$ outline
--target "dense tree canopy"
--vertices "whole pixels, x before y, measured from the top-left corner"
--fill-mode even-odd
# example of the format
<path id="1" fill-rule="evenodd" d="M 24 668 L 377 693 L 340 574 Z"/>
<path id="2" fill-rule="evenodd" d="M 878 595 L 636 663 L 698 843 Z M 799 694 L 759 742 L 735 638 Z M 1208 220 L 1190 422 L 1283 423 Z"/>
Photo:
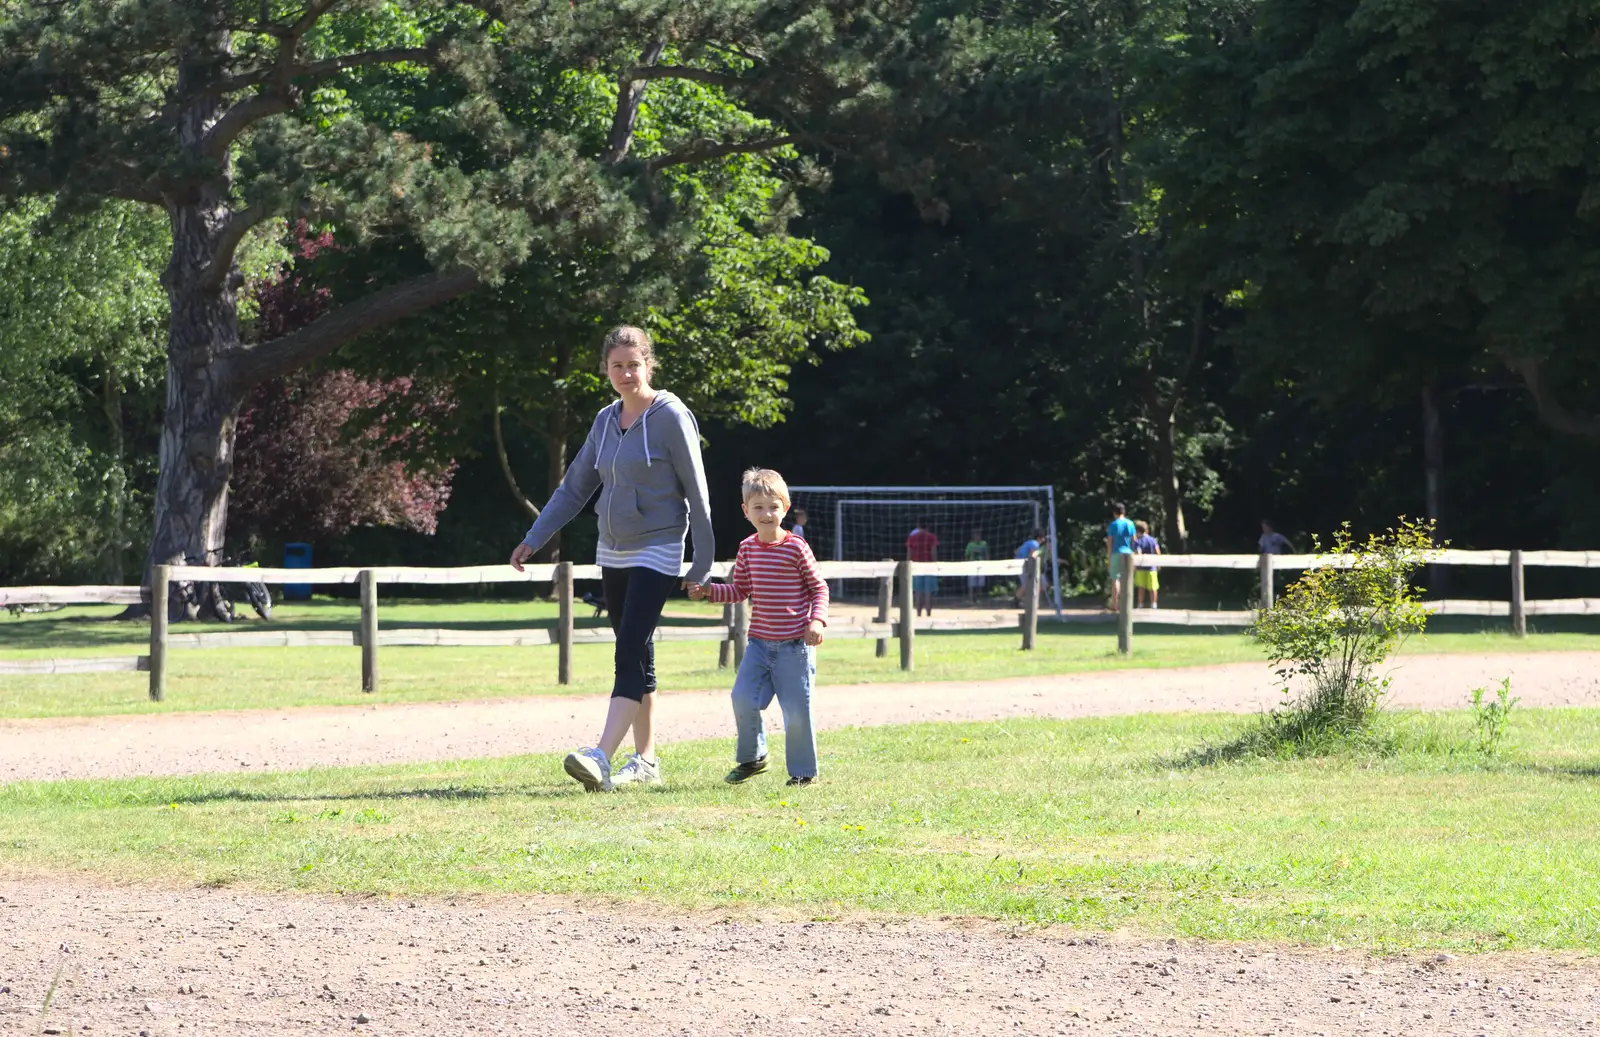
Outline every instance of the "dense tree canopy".
<path id="1" fill-rule="evenodd" d="M 695 201 L 663 177 L 678 167 L 861 135 L 896 98 L 888 79 L 921 34 L 935 41 L 946 23 L 907 0 L 583 4 L 539 2 L 296 0 L 142 0 L 70 5 L 24 0 L 0 11 L 0 191 L 10 198 L 53 195 L 63 212 L 122 198 L 166 210 L 172 245 L 162 282 L 169 300 L 167 394 L 150 561 L 217 557 L 224 543 L 237 409 L 249 388 L 322 359 L 359 336 L 503 279 L 531 254 L 565 255 L 596 247 L 635 258 L 688 243 Z M 262 223 L 295 215 L 336 222 L 366 242 L 386 242 L 396 255 L 391 275 L 305 327 L 275 339 L 249 342 L 240 337 L 238 248 Z M 650 85 L 659 80 L 714 86 L 732 101 L 719 116 L 662 141 L 647 157 L 635 153 L 636 124 Z M 560 93 L 565 74 L 603 70 L 611 89 L 609 131 L 597 142 Z M 371 99 L 388 92 L 391 109 L 375 115 Z M 927 70 L 924 52 L 909 67 Z"/>
<path id="2" fill-rule="evenodd" d="M 151 524 L 154 559 L 220 548 L 240 404 L 297 385 L 448 385 L 455 408 L 432 419 L 431 454 L 461 465 L 435 536 L 384 547 L 466 562 L 513 536 L 553 482 L 605 387 L 591 358 L 605 325 L 644 322 L 660 338 L 664 379 L 705 417 L 715 487 L 753 461 L 779 466 L 798 483 L 1052 483 L 1089 579 L 1107 501 L 1122 498 L 1176 547 L 1247 548 L 1263 516 L 1294 532 L 1424 513 L 1457 545 L 1533 546 L 1600 543 L 1600 358 L 1586 340 L 1600 308 L 1600 15 L 1576 0 L 1441 5 L 1423 0 L 1092 0 L 1064 7 L 1002 0 L 711 0 L 607 5 L 399 0 L 130 0 L 66 6 L 21 0 L 0 12 L 0 188 L 12 207 L 0 232 L 0 265 L 30 274 L 0 285 L 1 479 L 28 472 L 0 506 L 0 555 L 95 559 Z M 269 251 L 298 219 L 335 232 L 342 248 L 292 267 L 330 308 L 293 326 L 250 318 L 238 247 Z M 83 285 L 105 284 L 96 336 L 34 335 L 84 319 L 72 292 L 40 291 L 87 246 Z M 115 467 L 134 491 L 126 518 L 109 523 L 90 488 Z M 382 404 L 350 412 L 348 446 L 394 413 Z M 113 396 L 129 422 L 120 448 L 101 412 Z M 154 424 L 162 367 L 177 402 Z M 22 539 L 54 523 L 66 548 Z M 161 440 L 161 488 L 152 485 L 148 453 Z"/>

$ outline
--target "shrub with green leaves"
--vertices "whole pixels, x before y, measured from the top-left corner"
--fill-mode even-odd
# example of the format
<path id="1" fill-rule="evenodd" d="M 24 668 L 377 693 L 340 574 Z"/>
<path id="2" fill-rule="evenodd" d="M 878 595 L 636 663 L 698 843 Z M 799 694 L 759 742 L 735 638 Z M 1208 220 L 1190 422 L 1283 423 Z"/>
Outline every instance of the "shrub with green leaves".
<path id="1" fill-rule="evenodd" d="M 1286 719 L 1301 731 L 1351 732 L 1369 725 L 1389 682 L 1375 671 L 1406 637 L 1424 628 L 1427 614 L 1410 577 L 1435 549 L 1432 524 L 1401 519 L 1395 527 L 1358 541 L 1345 522 L 1326 549 L 1315 543 L 1320 565 L 1305 572 L 1272 607 L 1261 613 L 1251 633 L 1264 646 L 1284 685 Z"/>

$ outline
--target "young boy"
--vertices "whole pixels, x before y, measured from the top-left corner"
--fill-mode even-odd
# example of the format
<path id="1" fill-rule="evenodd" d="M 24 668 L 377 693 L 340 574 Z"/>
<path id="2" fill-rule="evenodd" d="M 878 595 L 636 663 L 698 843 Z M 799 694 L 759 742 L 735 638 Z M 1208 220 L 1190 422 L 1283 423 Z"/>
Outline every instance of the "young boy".
<path id="1" fill-rule="evenodd" d="M 1144 606 L 1153 609 L 1158 609 L 1159 570 L 1155 568 L 1140 568 L 1135 569 L 1134 582 L 1137 604 L 1142 602 Z M 1159 555 L 1161 551 L 1157 539 L 1151 535 L 1149 524 L 1142 519 L 1135 523 L 1137 534 L 1133 542 L 1133 546 L 1135 554 Z"/>
<path id="2" fill-rule="evenodd" d="M 914 563 L 935 563 L 938 559 L 939 538 L 931 528 L 926 519 L 919 519 L 916 526 L 906 540 L 907 558 Z M 929 574 L 913 575 L 914 604 L 918 617 L 925 612 L 932 617 L 934 599 L 938 591 L 939 577 Z"/>
<path id="3" fill-rule="evenodd" d="M 1113 518 L 1107 527 L 1106 543 L 1108 564 L 1112 585 L 1112 597 L 1108 607 L 1113 611 L 1119 608 L 1123 591 L 1121 575 L 1122 567 L 1122 556 L 1134 553 L 1132 544 L 1137 532 L 1133 523 L 1126 518 L 1126 507 L 1120 503 L 1113 503 L 1111 507 Z"/>
<path id="4" fill-rule="evenodd" d="M 974 529 L 965 547 L 963 555 L 965 561 L 985 561 L 989 559 L 989 546 L 981 530 Z M 986 578 L 981 575 L 970 575 L 967 579 L 967 587 L 969 604 L 974 603 L 983 593 L 986 588 Z"/>
<path id="5" fill-rule="evenodd" d="M 690 598 L 725 603 L 752 600 L 747 646 L 731 695 L 737 733 L 736 766 L 724 779 L 730 784 L 740 784 L 767 770 L 768 761 L 761 711 L 776 697 L 783 712 L 788 785 L 808 785 L 816 782 L 818 770 L 811 707 L 816 648 L 822 641 L 830 602 L 827 586 L 818 573 L 814 555 L 804 539 L 783 529 L 781 523 L 791 503 L 787 484 L 777 471 L 751 468 L 742 477 L 743 512 L 757 531 L 740 544 L 729 584 L 690 585 Z"/>

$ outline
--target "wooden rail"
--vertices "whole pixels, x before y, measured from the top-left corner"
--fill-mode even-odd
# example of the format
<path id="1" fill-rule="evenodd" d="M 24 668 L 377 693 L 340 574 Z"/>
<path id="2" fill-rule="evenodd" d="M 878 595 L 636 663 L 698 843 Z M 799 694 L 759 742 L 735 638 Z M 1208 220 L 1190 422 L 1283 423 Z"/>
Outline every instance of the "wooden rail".
<path id="1" fill-rule="evenodd" d="M 47 604 L 152 604 L 149 656 L 0 661 L 0 674 L 149 670 L 151 699 L 162 699 L 169 650 L 256 647 L 360 647 L 363 690 L 376 691 L 380 684 L 379 649 L 398 646 L 559 646 L 558 683 L 571 683 L 572 646 L 614 641 L 610 628 L 578 628 L 574 620 L 573 581 L 600 579 L 599 566 L 561 563 L 526 566 L 521 573 L 506 565 L 454 567 L 336 567 L 316 569 L 155 566 L 151 588 L 112 586 L 0 588 L 0 605 Z M 1034 648 L 1038 621 L 1038 560 L 1001 559 L 970 562 L 818 562 L 822 578 L 876 580 L 878 611 L 871 623 L 834 622 L 829 639 L 876 639 L 878 657 L 887 657 L 889 639 L 899 640 L 901 669 L 913 669 L 917 631 L 1021 629 L 1023 650 Z M 356 629 L 319 631 L 241 630 L 168 633 L 166 615 L 172 582 L 258 582 L 270 584 L 354 584 L 360 586 L 361 618 Z M 555 627 L 518 630 L 379 629 L 379 584 L 484 585 L 500 583 L 552 583 L 561 610 Z M 1349 555 L 1126 555 L 1121 568 L 1123 598 L 1112 613 L 1059 617 L 1056 621 L 1117 623 L 1119 652 L 1130 653 L 1136 624 L 1246 627 L 1255 621 L 1257 610 L 1158 610 L 1134 608 L 1132 575 L 1138 568 L 1256 570 L 1260 581 L 1259 609 L 1271 606 L 1275 572 L 1352 564 Z M 1452 599 L 1423 602 L 1431 615 L 1509 616 L 1514 634 L 1524 635 L 1528 615 L 1600 615 L 1600 598 L 1524 600 L 1522 575 L 1527 566 L 1600 568 L 1600 551 L 1471 551 L 1447 549 L 1428 553 L 1426 564 L 1509 568 L 1509 601 Z M 940 577 L 988 576 L 1014 578 L 1033 588 L 1018 614 L 978 619 L 947 615 L 934 619 L 914 615 L 912 579 L 924 575 Z M 720 666 L 738 665 L 743 656 L 749 616 L 744 602 L 726 608 L 719 623 L 688 625 L 665 622 L 655 631 L 657 641 L 718 641 Z M 714 564 L 711 576 L 727 578 L 732 562 Z"/>

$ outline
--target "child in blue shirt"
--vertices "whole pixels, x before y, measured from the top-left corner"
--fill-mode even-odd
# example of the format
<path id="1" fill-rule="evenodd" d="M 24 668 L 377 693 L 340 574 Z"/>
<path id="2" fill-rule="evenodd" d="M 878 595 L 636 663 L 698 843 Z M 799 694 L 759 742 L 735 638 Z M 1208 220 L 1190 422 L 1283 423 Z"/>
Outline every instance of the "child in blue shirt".
<path id="1" fill-rule="evenodd" d="M 1114 610 L 1120 605 L 1123 590 L 1121 576 L 1122 568 L 1122 556 L 1134 553 L 1133 542 L 1137 534 L 1135 524 L 1126 518 L 1126 507 L 1121 503 L 1114 503 L 1112 507 L 1113 517 L 1107 528 L 1106 544 L 1113 591 L 1111 605 Z"/>

